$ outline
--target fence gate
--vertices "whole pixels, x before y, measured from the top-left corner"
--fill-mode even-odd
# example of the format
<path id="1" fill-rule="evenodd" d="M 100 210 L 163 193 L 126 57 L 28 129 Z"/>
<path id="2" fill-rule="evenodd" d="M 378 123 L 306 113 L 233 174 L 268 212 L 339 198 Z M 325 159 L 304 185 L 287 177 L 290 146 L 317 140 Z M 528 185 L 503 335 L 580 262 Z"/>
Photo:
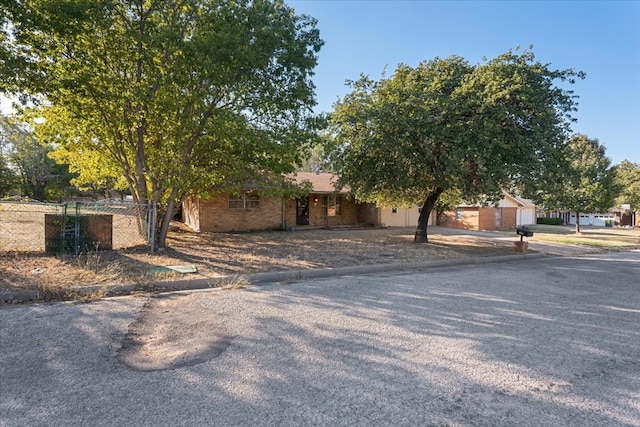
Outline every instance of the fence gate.
<path id="1" fill-rule="evenodd" d="M 70 253 L 77 254 L 91 251 L 116 249 L 149 244 L 149 230 L 155 228 L 151 224 L 155 216 L 148 206 L 117 201 L 83 202 L 64 204 L 54 204 L 1 201 L 0 206 L 0 251 L 10 251 L 62 253 Z"/>

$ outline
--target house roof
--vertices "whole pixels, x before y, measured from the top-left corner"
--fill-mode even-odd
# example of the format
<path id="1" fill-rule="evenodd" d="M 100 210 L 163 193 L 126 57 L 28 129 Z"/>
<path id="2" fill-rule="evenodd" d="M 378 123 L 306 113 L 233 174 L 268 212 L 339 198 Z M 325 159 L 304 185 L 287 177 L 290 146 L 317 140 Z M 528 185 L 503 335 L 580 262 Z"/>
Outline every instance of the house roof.
<path id="1" fill-rule="evenodd" d="M 327 194 L 334 193 L 339 193 L 346 194 L 349 190 L 348 186 L 337 190 L 334 185 L 337 180 L 337 176 L 331 173 L 302 172 L 298 172 L 292 176 L 299 185 L 306 181 L 311 183 L 313 193 L 323 193 Z"/>
<path id="2" fill-rule="evenodd" d="M 510 194 L 503 190 L 503 196 L 501 200 L 510 200 L 515 203 L 519 207 L 523 207 L 523 208 L 527 207 L 531 208 L 536 206 L 531 199 L 527 199 L 519 197 L 514 196 Z M 472 204 L 466 203 L 462 203 L 457 206 L 460 207 L 479 207 L 482 205 L 478 203 Z M 501 201 L 495 201 L 498 203 Z"/>
<path id="3" fill-rule="evenodd" d="M 506 197 L 510 198 L 516 202 L 518 204 L 523 207 L 531 207 L 535 206 L 535 204 L 531 199 L 527 199 L 520 197 L 514 196 L 510 194 L 505 191 L 503 191 L 503 196 Z"/>

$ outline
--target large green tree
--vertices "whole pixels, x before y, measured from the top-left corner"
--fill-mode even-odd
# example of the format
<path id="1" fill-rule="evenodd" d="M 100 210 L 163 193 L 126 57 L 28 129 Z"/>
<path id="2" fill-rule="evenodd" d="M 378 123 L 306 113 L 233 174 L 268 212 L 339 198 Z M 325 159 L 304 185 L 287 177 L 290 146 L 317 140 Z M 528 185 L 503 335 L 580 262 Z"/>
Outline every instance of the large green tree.
<path id="1" fill-rule="evenodd" d="M 314 124 L 311 108 L 315 102 L 311 77 L 322 42 L 314 18 L 298 15 L 280 0 L 24 0 L 10 3 L 1 11 L 6 20 L 1 50 L 14 59 L 1 71 L 8 74 L 18 68 L 18 76 L 7 80 L 13 90 L 42 96 L 45 103 L 64 110 L 72 117 L 72 129 L 66 128 L 64 134 L 78 133 L 61 142 L 67 151 L 99 153 L 107 164 L 117 165 L 137 203 L 157 203 L 160 208 L 160 223 L 157 244 L 162 248 L 174 209 L 184 195 L 209 190 L 217 184 L 235 182 L 269 173 L 274 176 L 293 170 L 294 164 L 300 161 L 302 144 L 312 136 Z M 92 166 L 81 162 L 76 168 L 81 169 Z"/>
<path id="2" fill-rule="evenodd" d="M 619 188 L 619 195 L 616 201 L 616 207 L 619 207 L 624 204 L 628 204 L 631 205 L 631 211 L 640 212 L 640 164 L 632 162 L 628 160 L 624 160 L 615 167 L 616 182 Z"/>
<path id="3" fill-rule="evenodd" d="M 562 157 L 557 157 L 555 161 L 556 168 L 552 170 L 534 197 L 537 202 L 548 209 L 570 210 L 576 213 L 576 233 L 580 233 L 580 213 L 605 212 L 613 207 L 620 190 L 615 180 L 615 170 L 611 165 L 611 161 L 606 155 L 606 149 L 597 139 L 593 139 L 583 134 L 576 134 L 570 138 L 562 149 L 557 151 Z"/>
<path id="4" fill-rule="evenodd" d="M 69 173 L 67 164 L 57 162 L 48 155 L 54 150 L 53 144 L 49 141 L 39 138 L 37 129 L 40 125 L 34 121 L 28 112 L 19 116 L 3 119 L 0 123 L 0 128 L 4 142 L 4 151 L 6 158 L 17 176 L 12 182 L 22 188 L 22 193 L 37 201 L 60 200 L 68 191 L 70 187 L 69 180 L 74 177 Z"/>
<path id="5" fill-rule="evenodd" d="M 17 176 L 14 169 L 10 165 L 9 155 L 11 148 L 4 132 L 0 132 L 0 198 L 10 194 L 12 190 L 16 189 L 17 185 Z"/>
<path id="6" fill-rule="evenodd" d="M 359 199 L 387 205 L 422 204 L 415 241 L 427 242 L 427 219 L 442 194 L 449 191 L 467 201 L 486 202 L 500 199 L 503 189 L 509 190 L 519 181 L 532 180 L 542 174 L 542 159 L 566 138 L 575 104 L 572 92 L 556 84 L 572 83 L 574 78 L 583 75 L 572 70 L 554 70 L 536 60 L 532 52 L 528 50 L 519 53 L 510 51 L 482 64 L 471 65 L 461 57 L 438 58 L 420 63 L 416 68 L 401 64 L 392 76 L 375 81 L 364 76 L 350 84 L 353 90 L 335 105 L 331 121 L 335 147 L 333 159 L 343 184 L 347 184 Z"/>
<path id="7" fill-rule="evenodd" d="M 38 109 L 38 115 L 42 122 L 36 127 L 37 135 L 40 140 L 47 140 L 57 147 L 49 155 L 60 163 L 69 165 L 71 172 L 76 174 L 69 182 L 82 191 L 88 191 L 94 194 L 101 193 L 106 197 L 112 197 L 114 190 L 122 193 L 128 191 L 128 183 L 121 171 L 119 164 L 113 159 L 103 154 L 91 140 L 94 136 L 92 129 L 85 129 L 81 127 L 82 123 L 75 120 L 73 116 L 67 110 L 53 106 Z"/>

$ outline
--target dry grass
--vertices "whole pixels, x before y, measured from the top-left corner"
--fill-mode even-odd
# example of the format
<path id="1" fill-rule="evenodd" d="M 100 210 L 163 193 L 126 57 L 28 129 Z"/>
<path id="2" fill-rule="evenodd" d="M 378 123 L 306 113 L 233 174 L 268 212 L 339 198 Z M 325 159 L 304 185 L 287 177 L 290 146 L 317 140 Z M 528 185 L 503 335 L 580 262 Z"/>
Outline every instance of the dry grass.
<path id="1" fill-rule="evenodd" d="M 93 252 L 79 257 L 16 253 L 0 254 L 0 290 L 24 289 L 37 290 L 48 299 L 67 299 L 100 298 L 114 285 L 137 284 L 142 289 L 152 289 L 155 282 L 181 276 L 173 272 L 151 273 L 151 267 L 184 264 L 196 265 L 199 275 L 212 278 L 212 283 L 217 287 L 237 286 L 242 280 L 238 279 L 227 283 L 214 278 L 222 276 L 243 277 L 243 275 L 259 272 L 395 263 L 403 263 L 445 259 L 501 255 L 511 253 L 511 247 L 490 240 L 465 236 L 447 235 L 442 232 L 431 234 L 429 244 L 413 244 L 413 229 L 339 229 L 331 230 L 317 229 L 290 233 L 277 231 L 269 232 L 228 234 L 216 233 L 193 233 L 181 230 L 171 232 L 167 241 L 167 250 L 151 255 L 146 247 L 104 252 Z M 88 295 L 78 291 L 89 286 L 97 290 Z"/>
<path id="2" fill-rule="evenodd" d="M 246 287 L 250 283 L 248 278 L 246 276 L 239 274 L 235 274 L 230 276 L 225 276 L 217 278 L 213 278 L 210 283 L 210 287 L 215 288 L 226 289 L 224 290 L 233 289 L 241 289 Z"/>

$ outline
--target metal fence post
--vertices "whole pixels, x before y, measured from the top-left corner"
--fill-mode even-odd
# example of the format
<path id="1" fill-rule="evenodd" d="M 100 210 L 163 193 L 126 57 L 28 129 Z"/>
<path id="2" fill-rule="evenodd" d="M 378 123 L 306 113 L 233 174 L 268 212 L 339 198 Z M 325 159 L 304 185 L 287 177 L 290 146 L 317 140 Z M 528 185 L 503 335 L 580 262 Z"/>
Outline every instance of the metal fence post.
<path id="1" fill-rule="evenodd" d="M 156 240 L 155 242 L 156 234 L 157 210 L 157 205 L 154 200 L 151 204 L 150 208 L 149 235 L 149 240 L 151 253 L 155 253 Z"/>
<path id="2" fill-rule="evenodd" d="M 66 233 L 66 223 L 67 209 L 67 205 L 66 203 L 62 205 L 61 206 L 61 215 L 62 219 L 60 225 L 60 233 L 59 252 L 62 253 L 65 251 Z"/>
<path id="3" fill-rule="evenodd" d="M 79 204 L 75 202 L 75 208 L 74 241 L 74 254 L 77 255 L 79 254 L 81 250 L 80 245 L 80 213 Z"/>

